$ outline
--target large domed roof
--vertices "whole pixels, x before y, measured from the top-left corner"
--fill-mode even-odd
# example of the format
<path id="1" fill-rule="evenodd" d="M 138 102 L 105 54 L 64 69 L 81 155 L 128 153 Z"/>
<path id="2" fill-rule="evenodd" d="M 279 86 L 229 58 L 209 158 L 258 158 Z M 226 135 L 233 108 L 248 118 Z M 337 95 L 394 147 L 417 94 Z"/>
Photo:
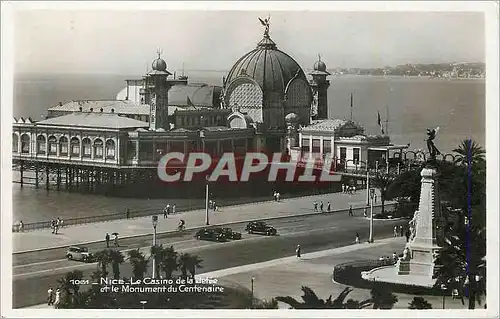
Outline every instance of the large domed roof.
<path id="1" fill-rule="evenodd" d="M 248 76 L 257 82 L 261 88 L 263 92 L 268 92 L 272 91 L 284 93 L 287 85 L 295 76 L 302 78 L 307 82 L 307 78 L 298 63 L 290 56 L 277 48 L 276 44 L 271 39 L 266 31 L 263 39 L 260 41 L 255 49 L 242 56 L 234 65 L 231 69 L 226 80 L 225 84 L 229 85 L 236 78 L 242 76 Z"/>

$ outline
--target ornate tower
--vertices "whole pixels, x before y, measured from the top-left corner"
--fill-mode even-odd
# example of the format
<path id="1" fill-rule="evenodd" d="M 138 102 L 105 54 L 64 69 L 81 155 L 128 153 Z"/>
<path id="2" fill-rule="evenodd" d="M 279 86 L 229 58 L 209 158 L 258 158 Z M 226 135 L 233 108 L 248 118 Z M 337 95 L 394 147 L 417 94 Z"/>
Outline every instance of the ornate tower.
<path id="1" fill-rule="evenodd" d="M 168 120 L 168 91 L 171 86 L 167 81 L 168 76 L 172 74 L 167 71 L 167 63 L 160 57 L 162 52 L 158 51 L 158 58 L 152 62 L 152 70 L 147 75 L 145 79 L 145 91 L 149 97 L 150 112 L 149 129 L 152 130 L 162 129 L 169 130 L 170 126 Z"/>
<path id="2" fill-rule="evenodd" d="M 321 61 L 321 57 L 322 56 L 318 55 L 318 61 L 314 65 L 314 70 L 309 74 L 312 75 L 312 79 L 310 83 L 313 93 L 313 99 L 311 107 L 311 117 L 315 120 L 328 119 L 328 106 L 327 91 L 330 85 L 330 81 L 326 78 L 331 74 L 325 70 L 327 69 L 325 62 Z"/>

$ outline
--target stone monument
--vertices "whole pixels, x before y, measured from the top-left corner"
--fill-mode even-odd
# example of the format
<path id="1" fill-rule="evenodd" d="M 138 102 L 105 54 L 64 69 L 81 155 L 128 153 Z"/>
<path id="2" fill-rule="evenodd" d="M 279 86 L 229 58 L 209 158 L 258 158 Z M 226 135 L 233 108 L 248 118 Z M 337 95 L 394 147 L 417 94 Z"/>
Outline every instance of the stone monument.
<path id="1" fill-rule="evenodd" d="M 362 273 L 363 279 L 428 287 L 432 287 L 435 282 L 433 275 L 436 267 L 434 263 L 436 253 L 439 249 L 437 236 L 441 233 L 442 218 L 438 179 L 439 174 L 437 169 L 435 157 L 439 152 L 432 141 L 435 137 L 436 130 L 428 130 L 429 138 L 427 141 L 430 152 L 430 157 L 426 165 L 421 172 L 421 189 L 419 207 L 410 223 L 411 236 L 404 250 L 403 257 L 398 260 L 395 266 L 388 266 L 378 268 Z"/>

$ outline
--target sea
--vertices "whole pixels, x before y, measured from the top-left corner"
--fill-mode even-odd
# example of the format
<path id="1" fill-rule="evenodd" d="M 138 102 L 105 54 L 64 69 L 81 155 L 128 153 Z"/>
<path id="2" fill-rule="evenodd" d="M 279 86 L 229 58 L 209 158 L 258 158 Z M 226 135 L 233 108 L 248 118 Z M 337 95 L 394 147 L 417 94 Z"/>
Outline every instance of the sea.
<path id="1" fill-rule="evenodd" d="M 331 76 L 328 96 L 329 118 L 352 119 L 362 125 L 368 134 L 378 134 L 381 130 L 378 124 L 378 114 L 380 114 L 383 128 L 390 136 L 394 144 L 410 144 L 410 149 L 425 149 L 426 128 L 441 127 L 435 143 L 441 152 L 449 153 L 465 139 L 471 138 L 485 148 L 485 125 L 485 81 L 481 79 L 439 79 L 423 77 L 393 77 L 349 75 L 345 76 Z M 43 119 L 49 107 L 70 100 L 114 99 L 116 95 L 125 85 L 125 79 L 141 78 L 140 76 L 122 75 L 70 74 L 17 74 L 14 79 L 14 98 L 13 113 L 14 117 L 30 117 L 35 120 Z M 160 199 L 122 199 L 90 194 L 81 194 L 42 190 L 29 187 L 20 188 L 19 184 L 13 184 L 13 221 L 21 220 L 25 223 L 48 220 L 55 217 L 67 218 L 89 216 L 122 212 L 127 208 L 141 209 L 160 205 L 167 201 Z M 193 71 L 187 72 L 190 82 L 197 82 L 221 85 L 222 77 L 227 73 L 216 71 Z M 352 108 L 350 102 L 352 93 L 353 99 Z"/>

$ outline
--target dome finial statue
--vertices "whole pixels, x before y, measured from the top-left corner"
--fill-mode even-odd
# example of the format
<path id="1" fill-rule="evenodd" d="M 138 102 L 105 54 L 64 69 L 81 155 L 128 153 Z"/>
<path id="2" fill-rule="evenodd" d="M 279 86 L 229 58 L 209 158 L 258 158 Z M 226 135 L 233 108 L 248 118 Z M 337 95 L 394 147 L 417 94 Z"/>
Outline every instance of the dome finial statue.
<path id="1" fill-rule="evenodd" d="M 163 51 L 163 50 L 159 48 L 157 49 L 158 59 L 162 58 L 161 57 L 161 55 Z"/>
<path id="2" fill-rule="evenodd" d="M 322 54 L 318 53 L 318 61 L 321 61 L 321 55 Z"/>
<path id="3" fill-rule="evenodd" d="M 269 15 L 268 18 L 262 19 L 260 17 L 258 18 L 261 23 L 265 28 L 264 35 L 265 37 L 269 37 L 269 33 L 270 17 Z"/>

